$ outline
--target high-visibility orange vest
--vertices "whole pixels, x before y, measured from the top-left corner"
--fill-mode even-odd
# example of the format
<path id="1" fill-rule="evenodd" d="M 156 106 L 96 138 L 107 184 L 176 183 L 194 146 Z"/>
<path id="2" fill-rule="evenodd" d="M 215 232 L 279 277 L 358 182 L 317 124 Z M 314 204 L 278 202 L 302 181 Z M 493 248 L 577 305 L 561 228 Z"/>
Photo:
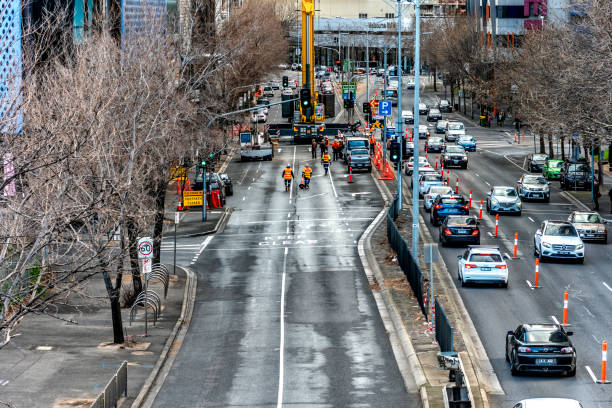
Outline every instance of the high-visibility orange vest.
<path id="1" fill-rule="evenodd" d="M 372 137 L 371 135 L 370 140 L 370 144 L 372 145 L 376 143 L 376 141 L 373 135 Z"/>
<path id="2" fill-rule="evenodd" d="M 310 179 L 311 177 L 312 169 L 308 166 L 307 165 L 304 169 L 304 176 L 306 179 Z"/>
<path id="3" fill-rule="evenodd" d="M 292 172 L 291 168 L 285 168 L 284 173 L 284 179 L 286 180 L 290 180 L 292 177 Z"/>
<path id="4" fill-rule="evenodd" d="M 317 145 L 316 141 L 313 141 L 312 143 L 312 147 L 315 148 L 317 147 Z"/>
<path id="5" fill-rule="evenodd" d="M 330 159 L 330 158 L 329 154 L 324 154 L 322 158 L 325 163 L 329 163 Z"/>
<path id="6" fill-rule="evenodd" d="M 329 145 L 329 140 L 327 139 L 325 139 L 325 146 L 328 147 Z"/>

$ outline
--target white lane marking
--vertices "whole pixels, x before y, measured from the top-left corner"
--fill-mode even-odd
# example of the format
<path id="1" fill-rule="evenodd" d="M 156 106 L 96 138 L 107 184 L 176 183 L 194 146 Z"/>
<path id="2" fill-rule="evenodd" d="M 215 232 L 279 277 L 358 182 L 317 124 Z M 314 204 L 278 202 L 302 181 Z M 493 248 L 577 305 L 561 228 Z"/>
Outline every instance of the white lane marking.
<path id="1" fill-rule="evenodd" d="M 485 184 L 488 184 L 486 185 L 491 186 L 491 184 L 485 180 Z"/>
<path id="2" fill-rule="evenodd" d="M 606 282 L 602 282 L 602 283 L 608 290 L 612 292 L 612 287 L 609 286 Z"/>
<path id="3" fill-rule="evenodd" d="M 287 216 L 287 218 L 290 218 L 291 214 L 292 213 L 288 213 Z"/>
<path id="4" fill-rule="evenodd" d="M 8 384 L 9 382 L 9 380 L 3 380 L 5 381 L 0 381 L 0 386 L 4 386 Z"/>
<path id="5" fill-rule="evenodd" d="M 246 196 L 245 195 L 242 199 L 242 201 L 245 201 L 246 200 Z"/>
<path id="6" fill-rule="evenodd" d="M 527 217 L 531 222 L 535 223 L 535 220 L 533 218 L 529 217 Z"/>
<path id="7" fill-rule="evenodd" d="M 318 196 L 326 195 L 328 193 L 319 193 L 321 194 L 316 194 L 312 196 L 306 197 L 301 199 L 302 201 L 304 200 L 311 199 Z"/>
<path id="8" fill-rule="evenodd" d="M 353 193 L 351 194 L 353 197 L 359 195 L 367 195 L 372 193 L 370 192 L 356 192 L 358 193 Z"/>
<path id="9" fill-rule="evenodd" d="M 490 237 L 494 237 L 494 236 L 490 231 L 488 232 L 487 232 Z"/>
<path id="10" fill-rule="evenodd" d="M 279 357 L 279 378 L 278 385 L 277 404 L 277 408 L 282 407 L 283 399 L 284 377 L 284 357 L 285 335 L 284 319 L 285 307 L 285 296 L 286 276 L 286 272 L 288 249 L 289 248 L 285 247 L 281 285 L 281 297 L 280 301 L 281 305 L 280 310 L 280 334 Z"/>
<path id="11" fill-rule="evenodd" d="M 256 170 L 256 172 L 260 171 L 262 163 L 261 161 L 260 161 Z"/>
<path id="12" fill-rule="evenodd" d="M 559 325 L 560 324 L 556 317 L 555 316 L 551 316 L 551 317 L 555 324 Z"/>
<path id="13" fill-rule="evenodd" d="M 248 189 L 248 190 L 252 190 L 251 189 L 252 186 L 249 186 Z"/>
<path id="14" fill-rule="evenodd" d="M 331 172 L 331 165 L 328 172 L 328 173 L 331 183 L 332 188 L 334 193 L 335 198 L 338 198 L 338 195 L 336 190 L 334 184 Z"/>
<path id="15" fill-rule="evenodd" d="M 508 259 L 510 260 L 511 258 L 511 256 L 506 252 L 504 252 L 504 256 Z"/>
<path id="16" fill-rule="evenodd" d="M 204 250 L 208 245 L 214 237 L 214 235 L 210 235 L 212 236 L 208 236 L 200 245 L 199 250 L 192 260 L 191 265 L 193 265 L 198 259 Z"/>
<path id="17" fill-rule="evenodd" d="M 585 366 L 586 370 L 593 381 L 595 383 L 597 383 L 597 379 L 595 375 L 589 366 Z"/>
<path id="18" fill-rule="evenodd" d="M 296 168 L 295 167 L 296 149 L 297 146 L 294 146 L 293 159 L 292 165 L 292 169 Z M 290 188 L 290 198 L 289 196 L 290 204 L 291 204 L 293 188 Z"/>
<path id="19" fill-rule="evenodd" d="M 252 178 L 252 181 L 255 182 L 255 178 Z"/>
<path id="20" fill-rule="evenodd" d="M 475 176 L 479 177 L 481 176 L 477 173 L 473 173 L 475 174 Z"/>
<path id="21" fill-rule="evenodd" d="M 533 287 L 530 281 L 528 280 L 526 280 L 526 282 L 530 289 L 533 289 Z"/>

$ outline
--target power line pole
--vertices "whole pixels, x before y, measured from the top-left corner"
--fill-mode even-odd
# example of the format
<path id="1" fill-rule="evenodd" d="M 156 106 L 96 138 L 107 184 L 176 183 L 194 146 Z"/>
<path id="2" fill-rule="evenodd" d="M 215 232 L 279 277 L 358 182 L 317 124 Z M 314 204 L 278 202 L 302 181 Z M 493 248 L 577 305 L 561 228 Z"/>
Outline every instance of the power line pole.
<path id="1" fill-rule="evenodd" d="M 412 254 L 417 260 L 419 245 L 419 231 L 418 227 L 419 221 L 419 193 L 418 189 L 419 165 L 419 110 L 420 66 L 420 0 L 414 0 L 415 12 L 415 40 L 414 61 L 415 77 L 414 100 L 414 132 L 413 139 L 414 143 L 413 168 L 412 210 Z"/>

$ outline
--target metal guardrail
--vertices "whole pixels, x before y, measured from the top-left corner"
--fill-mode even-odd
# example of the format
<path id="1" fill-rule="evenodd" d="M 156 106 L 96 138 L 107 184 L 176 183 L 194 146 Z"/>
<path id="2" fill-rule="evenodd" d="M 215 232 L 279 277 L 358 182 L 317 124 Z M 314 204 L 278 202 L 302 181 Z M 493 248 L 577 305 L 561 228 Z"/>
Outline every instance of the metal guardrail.
<path id="1" fill-rule="evenodd" d="M 90 408 L 117 408 L 118 404 L 117 404 L 122 395 L 127 397 L 127 361 L 123 361 L 115 374 L 108 383 L 102 392 L 98 396 L 90 406 Z"/>
<path id="2" fill-rule="evenodd" d="M 453 352 L 453 328 L 442 306 L 436 296 L 435 301 L 435 338 L 439 345 L 442 352 Z"/>
<path id="3" fill-rule="evenodd" d="M 392 248 L 397 254 L 399 264 L 407 279 L 418 302 L 423 314 L 427 317 L 427 313 L 424 296 L 424 278 L 419 266 L 409 249 L 408 245 L 401 235 L 394 221 L 399 215 L 398 200 L 396 196 L 389 209 L 387 217 L 387 234 L 388 240 Z"/>

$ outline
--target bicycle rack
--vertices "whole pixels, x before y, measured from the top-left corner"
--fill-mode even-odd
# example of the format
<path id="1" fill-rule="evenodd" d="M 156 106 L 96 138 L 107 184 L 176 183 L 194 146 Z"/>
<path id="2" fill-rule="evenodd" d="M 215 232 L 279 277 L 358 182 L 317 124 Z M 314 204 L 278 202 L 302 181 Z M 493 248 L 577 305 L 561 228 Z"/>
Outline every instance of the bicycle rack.
<path id="1" fill-rule="evenodd" d="M 161 264 L 156 264 L 152 266 L 152 271 L 144 276 L 148 285 L 156 281 L 160 282 L 164 287 L 164 300 L 167 296 L 169 281 L 169 273 L 168 269 L 165 265 Z"/>
<path id="2" fill-rule="evenodd" d="M 146 290 L 148 291 L 143 291 L 139 294 L 130 311 L 130 315 L 129 324 L 131 326 L 134 316 L 137 310 L 137 307 L 150 308 L 153 310 L 154 326 L 161 311 L 161 300 L 158 294 L 154 291 Z"/>

